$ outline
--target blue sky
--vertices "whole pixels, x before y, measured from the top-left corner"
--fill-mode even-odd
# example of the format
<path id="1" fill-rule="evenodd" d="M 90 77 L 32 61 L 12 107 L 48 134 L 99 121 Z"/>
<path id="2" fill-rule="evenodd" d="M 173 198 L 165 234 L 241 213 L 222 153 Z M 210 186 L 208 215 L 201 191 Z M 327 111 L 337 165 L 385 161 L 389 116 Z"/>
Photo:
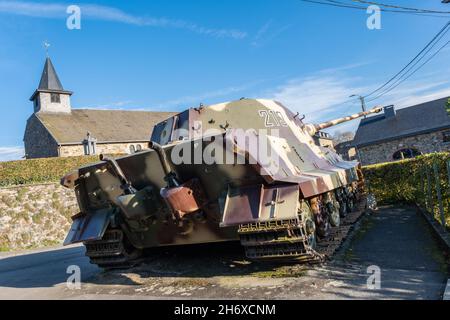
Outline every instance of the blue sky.
<path id="1" fill-rule="evenodd" d="M 26 120 L 32 114 L 32 104 L 28 99 L 37 87 L 45 59 L 43 41 L 47 40 L 51 45 L 49 52 L 64 88 L 73 91 L 72 106 L 76 108 L 110 108 L 178 111 L 201 103 L 208 104 L 226 101 L 242 97 L 275 98 L 294 110 L 306 115 L 308 121 L 320 121 L 360 110 L 357 102 L 344 103 L 351 94 L 366 94 L 387 80 L 412 59 L 449 19 L 390 13 L 381 13 L 382 30 L 369 30 L 366 26 L 368 14 L 364 11 L 324 6 L 302 2 L 298 0 L 234 1 L 179 0 L 55 2 L 45 1 L 33 2 L 0 0 L 0 106 L 2 114 L 0 118 L 0 160 L 17 159 L 23 152 L 23 136 Z M 436 98 L 450 96 L 450 49 L 446 48 L 421 70 L 391 93 L 368 105 L 393 103 L 400 108 Z M 414 1 L 384 0 L 379 2 L 450 11 L 450 5 L 441 4 L 439 0 Z M 66 7 L 72 3 L 81 7 L 81 30 L 69 30 L 66 26 Z M 357 122 L 340 126 L 336 130 L 355 130 Z"/>

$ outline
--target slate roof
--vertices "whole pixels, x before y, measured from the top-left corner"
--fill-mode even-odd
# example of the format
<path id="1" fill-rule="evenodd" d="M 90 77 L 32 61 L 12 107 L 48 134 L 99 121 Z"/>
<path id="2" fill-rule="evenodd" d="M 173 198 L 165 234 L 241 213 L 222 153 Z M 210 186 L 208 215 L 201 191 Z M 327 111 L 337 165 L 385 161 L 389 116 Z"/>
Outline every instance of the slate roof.
<path id="1" fill-rule="evenodd" d="M 97 139 L 97 143 L 101 143 L 145 141 L 149 141 L 154 126 L 158 123 L 178 113 L 175 112 L 132 111 L 118 110 L 71 109 L 71 113 L 44 113 L 38 112 L 35 115 L 43 124 L 59 144 L 81 144 L 86 137 L 88 130 L 92 137 Z"/>
<path id="2" fill-rule="evenodd" d="M 38 92 L 46 92 L 61 93 L 65 93 L 70 95 L 73 93 L 64 89 L 58 77 L 54 67 L 49 57 L 47 57 L 45 63 L 42 73 L 38 88 L 33 94 L 29 100 L 33 100 L 35 96 Z"/>
<path id="3" fill-rule="evenodd" d="M 450 116 L 446 109 L 446 103 L 450 97 L 447 97 L 409 107 L 396 110 L 395 116 L 390 117 L 386 115 L 386 108 L 383 114 L 369 117 L 361 120 L 353 141 L 355 146 L 360 147 L 409 136 L 431 132 L 448 128 L 450 128 Z"/>

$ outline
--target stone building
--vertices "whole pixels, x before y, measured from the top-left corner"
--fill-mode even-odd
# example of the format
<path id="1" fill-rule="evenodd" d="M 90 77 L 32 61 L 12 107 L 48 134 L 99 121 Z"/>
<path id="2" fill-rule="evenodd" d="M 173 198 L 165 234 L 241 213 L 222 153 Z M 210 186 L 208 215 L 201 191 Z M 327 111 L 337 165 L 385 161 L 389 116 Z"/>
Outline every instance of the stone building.
<path id="1" fill-rule="evenodd" d="M 148 143 L 155 124 L 172 116 L 174 112 L 127 111 L 117 110 L 73 109 L 70 100 L 72 92 L 64 90 L 51 61 L 47 58 L 38 88 L 30 98 L 33 103 L 34 111 L 27 121 L 24 137 L 25 153 L 26 158 L 59 157 L 99 154 L 119 154 L 132 153 L 148 147 Z"/>
<path id="2" fill-rule="evenodd" d="M 397 110 L 392 106 L 384 107 L 384 113 L 362 119 L 356 132 L 353 144 L 357 149 L 357 155 L 363 165 L 394 161 L 413 157 L 422 154 L 445 151 L 450 151 L 450 97 L 447 97 L 405 108 Z"/>
<path id="3" fill-rule="evenodd" d="M 326 132 L 322 131 L 318 131 L 313 137 L 313 139 L 316 145 L 333 149 L 333 140 L 330 134 Z"/>
<path id="4" fill-rule="evenodd" d="M 356 158 L 356 149 L 353 144 L 353 140 L 349 140 L 351 141 L 347 141 L 341 142 L 335 145 L 335 149 L 338 154 L 342 156 L 343 159 L 348 161 L 355 160 Z"/>

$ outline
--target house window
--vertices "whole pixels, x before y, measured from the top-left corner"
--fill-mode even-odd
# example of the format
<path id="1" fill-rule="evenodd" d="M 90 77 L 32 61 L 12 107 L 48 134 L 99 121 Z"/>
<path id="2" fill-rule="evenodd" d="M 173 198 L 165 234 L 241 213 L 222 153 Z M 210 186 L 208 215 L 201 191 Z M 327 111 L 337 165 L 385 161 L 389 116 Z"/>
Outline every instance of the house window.
<path id="1" fill-rule="evenodd" d="M 416 149 L 412 148 L 407 148 L 396 151 L 393 155 L 393 159 L 396 160 L 400 160 L 404 159 L 413 158 L 417 156 L 421 155 L 421 152 Z"/>
<path id="2" fill-rule="evenodd" d="M 51 93 L 51 103 L 60 103 L 60 95 L 56 93 Z"/>
<path id="3" fill-rule="evenodd" d="M 443 142 L 450 142 L 450 131 L 446 131 L 444 132 L 443 133 Z"/>
<path id="4" fill-rule="evenodd" d="M 129 148 L 131 154 L 135 153 L 136 151 L 136 150 L 134 145 L 130 145 Z"/>

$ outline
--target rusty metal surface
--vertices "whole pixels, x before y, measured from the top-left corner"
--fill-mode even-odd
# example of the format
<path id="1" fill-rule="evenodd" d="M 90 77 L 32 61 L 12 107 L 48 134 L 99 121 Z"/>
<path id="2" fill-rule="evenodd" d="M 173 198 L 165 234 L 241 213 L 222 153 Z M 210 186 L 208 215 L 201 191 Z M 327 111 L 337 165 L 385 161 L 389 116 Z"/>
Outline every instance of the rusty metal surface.
<path id="1" fill-rule="evenodd" d="M 229 188 L 222 218 L 221 226 L 233 226 L 245 223 L 250 223 L 258 221 L 262 221 L 297 219 L 297 207 L 299 195 L 298 185 L 286 185 L 270 187 L 264 187 L 264 185 L 253 186 L 237 188 Z"/>
<path id="2" fill-rule="evenodd" d="M 162 188 L 160 193 L 162 198 L 165 200 L 174 215 L 176 219 L 181 219 L 187 214 L 193 213 L 198 211 L 206 204 L 207 200 L 202 187 L 197 179 L 192 179 L 177 187 L 169 188 Z"/>

